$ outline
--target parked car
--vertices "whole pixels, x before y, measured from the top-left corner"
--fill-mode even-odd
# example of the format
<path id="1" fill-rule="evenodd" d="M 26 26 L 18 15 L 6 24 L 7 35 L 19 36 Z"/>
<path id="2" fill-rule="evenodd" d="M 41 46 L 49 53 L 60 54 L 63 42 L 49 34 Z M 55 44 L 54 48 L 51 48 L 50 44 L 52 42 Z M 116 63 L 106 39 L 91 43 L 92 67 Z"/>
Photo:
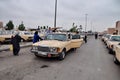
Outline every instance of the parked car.
<path id="1" fill-rule="evenodd" d="M 102 40 L 105 44 L 106 46 L 106 41 L 110 38 L 111 34 L 106 34 L 102 36 Z"/>
<path id="2" fill-rule="evenodd" d="M 106 41 L 107 47 L 108 49 L 110 54 L 114 54 L 114 45 L 118 44 L 120 41 L 120 35 L 111 35 L 109 39 Z"/>
<path id="3" fill-rule="evenodd" d="M 75 49 L 80 47 L 82 45 L 83 41 L 83 39 L 79 37 L 80 35 L 71 34 L 65 33 L 51 33 L 53 34 L 49 34 L 44 38 L 46 39 L 33 44 L 32 47 L 31 52 L 35 54 L 35 56 L 40 57 L 38 56 L 47 57 L 57 57 L 61 60 L 63 60 L 65 58 L 66 54 L 66 52 L 67 52 L 71 49 L 75 48 Z"/>
<path id="4" fill-rule="evenodd" d="M 32 41 L 33 39 L 34 34 L 30 33 L 32 32 L 24 31 L 19 31 L 20 33 L 20 35 L 23 41 Z"/>
<path id="5" fill-rule="evenodd" d="M 120 64 L 120 43 L 119 43 L 115 45 L 114 48 L 115 53 L 114 58 L 115 59 L 113 59 L 115 64 Z"/>
<path id="6" fill-rule="evenodd" d="M 10 43 L 13 31 L 6 31 L 2 30 L 4 31 L 0 31 L 0 43 Z"/>
<path id="7" fill-rule="evenodd" d="M 11 36 L 13 35 L 0 35 L 0 43 L 7 43 L 5 42 L 10 43 L 11 39 Z"/>

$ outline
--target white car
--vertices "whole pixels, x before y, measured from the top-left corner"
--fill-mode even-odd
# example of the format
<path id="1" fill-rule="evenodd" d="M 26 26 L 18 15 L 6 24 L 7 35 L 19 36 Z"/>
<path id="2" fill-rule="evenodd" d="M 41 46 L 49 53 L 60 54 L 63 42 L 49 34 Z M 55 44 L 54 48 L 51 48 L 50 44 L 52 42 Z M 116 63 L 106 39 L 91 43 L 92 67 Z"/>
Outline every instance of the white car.
<path id="1" fill-rule="evenodd" d="M 114 54 L 114 45 L 118 44 L 120 41 L 120 35 L 111 35 L 109 39 L 106 41 L 107 47 L 108 49 L 110 54 Z"/>
<path id="2" fill-rule="evenodd" d="M 112 35 L 108 34 L 104 34 L 106 35 L 102 36 L 102 40 L 106 45 L 106 42 L 110 37 Z"/>

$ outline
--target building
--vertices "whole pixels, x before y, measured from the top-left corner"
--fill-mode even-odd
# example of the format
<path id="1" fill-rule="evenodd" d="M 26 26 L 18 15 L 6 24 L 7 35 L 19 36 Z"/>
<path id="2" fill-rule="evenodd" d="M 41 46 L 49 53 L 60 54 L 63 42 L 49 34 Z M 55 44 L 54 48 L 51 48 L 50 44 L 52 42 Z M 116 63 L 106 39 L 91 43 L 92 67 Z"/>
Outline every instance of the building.
<path id="1" fill-rule="evenodd" d="M 3 28 L 3 22 L 0 22 L 0 28 Z"/>
<path id="2" fill-rule="evenodd" d="M 117 21 L 116 24 L 116 31 L 119 36 L 120 34 L 120 21 Z"/>
<path id="3" fill-rule="evenodd" d="M 116 28 L 108 28 L 107 33 L 110 34 L 114 34 L 116 32 Z"/>

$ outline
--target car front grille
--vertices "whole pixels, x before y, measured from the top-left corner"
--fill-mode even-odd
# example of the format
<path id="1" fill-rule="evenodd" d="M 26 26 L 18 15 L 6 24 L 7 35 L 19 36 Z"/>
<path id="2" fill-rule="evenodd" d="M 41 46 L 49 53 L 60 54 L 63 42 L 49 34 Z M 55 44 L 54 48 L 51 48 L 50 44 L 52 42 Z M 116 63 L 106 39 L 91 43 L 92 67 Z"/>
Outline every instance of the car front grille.
<path id="1" fill-rule="evenodd" d="M 46 47 L 38 46 L 38 51 L 46 52 L 50 52 L 50 51 L 49 47 Z"/>

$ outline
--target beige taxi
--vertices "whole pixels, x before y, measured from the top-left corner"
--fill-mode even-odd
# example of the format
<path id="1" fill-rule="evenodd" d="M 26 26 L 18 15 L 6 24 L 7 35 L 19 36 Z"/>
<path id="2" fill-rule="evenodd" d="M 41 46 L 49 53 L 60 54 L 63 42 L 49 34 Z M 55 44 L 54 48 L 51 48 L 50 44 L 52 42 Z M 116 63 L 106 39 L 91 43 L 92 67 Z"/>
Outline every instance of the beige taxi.
<path id="1" fill-rule="evenodd" d="M 13 31 L 6 31 L 2 30 L 4 31 L 0 31 L 0 43 L 7 43 L 5 42 L 10 43 L 11 39 L 11 38 Z"/>
<path id="2" fill-rule="evenodd" d="M 110 54 L 114 54 L 114 46 L 120 42 L 120 35 L 111 35 L 109 39 L 106 41 L 107 47 L 109 51 Z"/>
<path id="3" fill-rule="evenodd" d="M 102 39 L 102 40 L 105 44 L 106 46 L 106 41 L 110 38 L 110 34 L 107 34 L 103 35 L 101 39 Z"/>
<path id="4" fill-rule="evenodd" d="M 115 50 L 114 61 L 115 64 L 120 64 L 120 43 L 114 46 Z"/>
<path id="5" fill-rule="evenodd" d="M 32 41 L 33 39 L 34 34 L 30 32 L 26 31 L 28 32 L 21 31 L 21 33 L 19 30 L 19 35 L 20 35 L 23 41 Z"/>
<path id="6" fill-rule="evenodd" d="M 10 43 L 11 39 L 11 36 L 13 35 L 0 35 L 0 43 L 5 43 L 6 42 Z"/>
<path id="7" fill-rule="evenodd" d="M 83 41 L 83 39 L 79 37 L 81 36 L 76 34 L 61 33 L 53 33 L 51 34 L 47 34 L 49 35 L 45 36 L 45 40 L 44 40 L 37 42 L 32 45 L 31 52 L 35 54 L 35 56 L 40 57 L 38 56 L 47 57 L 57 57 L 61 60 L 63 60 L 65 58 L 66 54 L 66 52 L 67 52 L 71 49 L 75 49 L 80 47 L 82 45 Z"/>

